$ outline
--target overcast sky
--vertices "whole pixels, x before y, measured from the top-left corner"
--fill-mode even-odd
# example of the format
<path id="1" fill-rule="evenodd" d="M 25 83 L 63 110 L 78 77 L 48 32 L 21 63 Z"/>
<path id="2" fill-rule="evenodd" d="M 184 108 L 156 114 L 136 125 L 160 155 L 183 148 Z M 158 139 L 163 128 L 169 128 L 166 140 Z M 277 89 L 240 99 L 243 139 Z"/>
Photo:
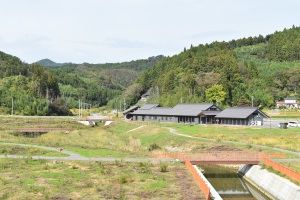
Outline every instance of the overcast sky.
<path id="1" fill-rule="evenodd" d="M 189 48 L 191 44 L 195 46 L 216 41 L 227 41 L 251 36 L 266 35 L 294 26 L 300 26 L 300 0 L 253 0 L 249 1 L 241 0 L 0 0 L 0 51 L 19 57 L 23 61 L 30 63 L 46 58 L 58 63 L 66 62 L 81 63 L 85 62 L 94 63 L 120 62 L 146 58 L 158 55 L 172 56 L 181 52 L 185 47 Z"/>

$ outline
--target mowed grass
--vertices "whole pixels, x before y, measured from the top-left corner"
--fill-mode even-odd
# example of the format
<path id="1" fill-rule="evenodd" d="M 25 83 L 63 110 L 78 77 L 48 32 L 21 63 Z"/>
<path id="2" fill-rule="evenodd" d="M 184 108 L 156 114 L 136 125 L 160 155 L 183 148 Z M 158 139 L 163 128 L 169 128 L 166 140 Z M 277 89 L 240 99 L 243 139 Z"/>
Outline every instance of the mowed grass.
<path id="1" fill-rule="evenodd" d="M 191 138 L 177 137 L 170 133 L 168 129 L 161 127 L 161 124 L 138 123 L 126 122 L 120 120 L 116 120 L 108 127 L 104 127 L 103 124 L 93 127 L 88 127 L 84 126 L 74 130 L 68 134 L 61 132 L 52 132 L 44 134 L 39 137 L 31 138 L 19 136 L 15 136 L 13 131 L 8 129 L 2 131 L 0 135 L 0 142 L 8 142 L 24 144 L 32 144 L 60 148 L 60 147 L 80 154 L 87 157 L 151 157 L 152 153 L 151 148 L 155 143 L 156 148 L 155 151 L 168 152 L 168 148 L 172 148 L 176 147 L 178 151 L 188 151 L 207 148 L 214 145 L 214 144 L 201 141 L 197 141 Z M 68 123 L 63 121 L 57 123 L 61 124 Z"/>
<path id="2" fill-rule="evenodd" d="M 254 127 L 236 126 L 208 125 L 198 125 L 190 126 L 186 124 L 159 123 L 139 122 L 126 122 L 117 119 L 108 127 L 104 127 L 102 123 L 92 128 L 80 124 L 74 120 L 66 119 L 51 119 L 51 126 L 57 125 L 59 127 L 64 126 L 74 129 L 68 135 L 63 132 L 52 132 L 33 138 L 14 136 L 14 131 L 4 121 L 10 122 L 19 119 L 10 119 L 0 118 L 5 129 L 0 132 L 0 142 L 7 142 L 31 144 L 60 148 L 60 147 L 80 154 L 87 157 L 150 157 L 153 152 L 197 152 L 207 150 L 216 149 L 220 150 L 225 149 L 240 149 L 257 151 L 258 149 L 253 148 L 251 144 L 257 144 L 300 152 L 300 129 L 295 128 L 285 129 L 271 129 Z M 23 127 L 34 126 L 36 120 L 43 128 L 50 123 L 45 119 L 34 119 L 30 118 L 25 120 Z M 211 140 L 204 140 L 180 136 L 170 133 L 168 127 L 175 129 L 178 133 L 182 133 L 200 138 L 213 139 Z M 222 140 L 242 142 L 246 145 L 236 145 L 221 143 Z M 265 151 L 263 148 L 258 151 Z"/>
<path id="3" fill-rule="evenodd" d="M 16 136 L 10 125 L 6 124 L 7 121 L 10 124 L 18 119 L 0 117 L 0 121 L 3 125 L 0 134 L 0 142 L 7 142 L 32 144 L 59 148 L 62 147 L 66 150 L 72 151 L 87 157 L 109 157 L 114 158 L 137 157 L 151 157 L 152 153 L 163 152 L 175 153 L 178 152 L 192 152 L 229 150 L 236 151 L 236 150 L 249 151 L 264 151 L 272 153 L 278 153 L 278 151 L 256 148 L 252 144 L 258 144 L 300 152 L 300 129 L 295 128 L 283 129 L 274 128 L 270 129 L 266 128 L 238 126 L 206 125 L 198 125 L 190 126 L 186 124 L 159 123 L 141 122 L 125 122 L 119 119 L 115 119 L 109 127 L 104 127 L 102 123 L 94 127 L 83 126 L 74 120 L 66 119 L 50 119 L 52 127 L 66 127 L 74 129 L 68 135 L 63 132 L 51 132 L 35 138 L 31 138 Z M 47 119 L 35 119 L 32 118 L 24 120 L 24 125 L 18 124 L 18 127 L 36 126 L 36 120 L 40 126 L 46 127 L 50 124 Z M 210 140 L 190 138 L 172 134 L 168 128 L 173 128 L 179 133 L 183 133 L 192 136 L 209 139 Z M 234 141 L 245 143 L 238 145 L 236 144 L 222 143 L 222 140 Z"/>
<path id="4" fill-rule="evenodd" d="M 255 127 L 235 126 L 211 125 L 200 125 L 190 126 L 182 124 L 169 124 L 166 126 L 176 129 L 178 132 L 197 137 L 214 139 L 218 141 L 224 140 L 240 142 L 251 145 L 252 144 L 256 144 L 263 145 L 271 147 L 275 147 L 284 149 L 299 152 L 300 150 L 300 128 L 291 128 L 287 129 L 271 128 L 273 129 Z"/>
<path id="5" fill-rule="evenodd" d="M 165 172 L 160 171 L 162 163 L 150 163 L 146 162 L 134 163 L 127 163 L 120 161 L 106 163 L 98 162 L 88 162 L 70 161 L 54 164 L 50 161 L 42 160 L 34 160 L 29 158 L 27 159 L 0 159 L 0 170 L 1 174 L 0 181 L 0 199 L 36 199 L 40 200 L 45 199 L 138 199 L 204 199 L 204 196 L 199 187 L 188 170 L 183 164 L 175 163 L 163 163 L 168 166 Z"/>

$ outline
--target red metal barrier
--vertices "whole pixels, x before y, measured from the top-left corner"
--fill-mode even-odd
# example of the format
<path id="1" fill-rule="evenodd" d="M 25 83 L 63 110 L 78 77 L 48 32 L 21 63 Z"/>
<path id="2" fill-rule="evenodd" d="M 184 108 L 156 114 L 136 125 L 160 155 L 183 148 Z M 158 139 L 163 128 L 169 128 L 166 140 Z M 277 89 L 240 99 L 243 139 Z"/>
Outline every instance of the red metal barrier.
<path id="1" fill-rule="evenodd" d="M 264 164 L 265 164 L 273 168 L 273 169 L 278 171 L 291 178 L 292 179 L 293 179 L 299 182 L 300 184 L 300 173 L 297 172 L 291 169 L 289 169 L 289 168 L 279 164 L 266 158 L 263 160 Z"/>
<path id="2" fill-rule="evenodd" d="M 210 200 L 210 189 L 204 181 L 197 172 L 193 166 L 187 158 L 185 161 L 185 165 L 187 166 L 189 170 L 193 175 L 193 176 L 196 180 L 199 185 L 200 188 L 203 192 L 205 194 L 206 200 Z"/>

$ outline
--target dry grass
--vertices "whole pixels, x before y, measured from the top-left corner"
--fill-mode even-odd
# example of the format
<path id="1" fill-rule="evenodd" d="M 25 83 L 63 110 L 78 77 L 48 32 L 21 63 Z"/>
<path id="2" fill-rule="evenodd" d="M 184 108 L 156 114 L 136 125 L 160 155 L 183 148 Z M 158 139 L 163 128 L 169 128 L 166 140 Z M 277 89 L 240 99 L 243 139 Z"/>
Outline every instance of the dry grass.
<path id="1" fill-rule="evenodd" d="M 62 164 L 54 164 L 48 161 L 22 160 L 0 159 L 0 166 L 1 175 L 0 182 L 0 199 L 101 199 L 196 199 L 203 199 L 204 195 L 201 191 L 186 167 L 181 164 L 168 164 L 167 172 L 160 172 L 160 163 L 132 163 L 116 162 L 112 163 L 90 162 L 66 162 Z"/>

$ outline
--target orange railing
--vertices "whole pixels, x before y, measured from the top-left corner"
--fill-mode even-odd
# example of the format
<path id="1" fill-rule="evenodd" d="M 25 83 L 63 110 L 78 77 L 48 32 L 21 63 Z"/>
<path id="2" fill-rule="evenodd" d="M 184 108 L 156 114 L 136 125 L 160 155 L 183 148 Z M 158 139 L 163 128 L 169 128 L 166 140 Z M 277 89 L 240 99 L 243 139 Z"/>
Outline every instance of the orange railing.
<path id="1" fill-rule="evenodd" d="M 189 170 L 193 175 L 193 176 L 196 180 L 199 185 L 200 188 L 203 192 L 205 194 L 206 200 L 210 200 L 210 189 L 203 179 L 201 177 L 197 172 L 193 166 L 187 158 L 185 161 L 185 165 L 187 166 Z"/>
<path id="2" fill-rule="evenodd" d="M 154 158 L 176 158 L 183 162 L 187 158 L 192 161 L 197 160 L 213 160 L 217 161 L 228 160 L 257 160 L 259 161 L 264 159 L 265 158 L 285 158 L 287 154 L 266 154 L 262 152 L 256 153 L 252 152 L 228 151 L 213 151 L 215 152 L 211 152 L 191 153 L 185 153 L 187 154 L 181 153 L 162 153 L 152 154 L 153 159 Z"/>
<path id="3" fill-rule="evenodd" d="M 297 172 L 293 170 L 279 164 L 266 158 L 264 159 L 263 160 L 264 164 L 265 164 L 271 167 L 275 170 L 276 170 L 293 179 L 299 182 L 300 182 L 300 173 Z"/>
<path id="4" fill-rule="evenodd" d="M 155 154 L 152 154 L 152 158 L 176 158 L 180 160 L 180 161 L 184 161 L 186 156 L 184 155 L 186 154 L 180 153 L 172 153 L 174 154 L 166 153 L 159 153 Z"/>

